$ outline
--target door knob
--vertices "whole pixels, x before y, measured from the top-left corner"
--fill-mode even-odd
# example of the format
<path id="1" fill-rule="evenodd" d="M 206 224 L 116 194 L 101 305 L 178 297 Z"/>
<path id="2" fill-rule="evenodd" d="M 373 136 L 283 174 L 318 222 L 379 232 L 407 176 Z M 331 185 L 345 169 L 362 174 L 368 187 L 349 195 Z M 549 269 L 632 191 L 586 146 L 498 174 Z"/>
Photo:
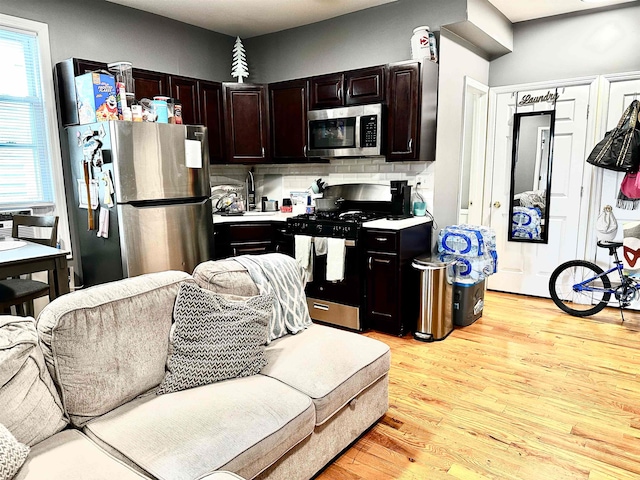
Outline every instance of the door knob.
<path id="1" fill-rule="evenodd" d="M 493 205 L 495 208 L 499 208 L 501 207 L 501 203 L 499 201 L 495 201 L 493 204 Z"/>

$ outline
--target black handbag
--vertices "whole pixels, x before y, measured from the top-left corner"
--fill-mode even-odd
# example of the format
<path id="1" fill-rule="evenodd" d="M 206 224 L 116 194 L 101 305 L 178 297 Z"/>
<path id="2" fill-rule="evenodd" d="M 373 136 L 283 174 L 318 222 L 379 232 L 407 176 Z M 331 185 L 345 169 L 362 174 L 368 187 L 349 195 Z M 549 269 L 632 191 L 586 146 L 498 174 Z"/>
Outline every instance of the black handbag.
<path id="1" fill-rule="evenodd" d="M 634 100 L 627 108 L 620 119 L 617 126 L 612 130 L 606 133 L 605 137 L 594 148 L 588 157 L 587 162 L 595 166 L 615 171 L 636 172 L 640 164 L 640 131 L 638 128 L 638 117 L 640 106 L 639 100 Z"/>

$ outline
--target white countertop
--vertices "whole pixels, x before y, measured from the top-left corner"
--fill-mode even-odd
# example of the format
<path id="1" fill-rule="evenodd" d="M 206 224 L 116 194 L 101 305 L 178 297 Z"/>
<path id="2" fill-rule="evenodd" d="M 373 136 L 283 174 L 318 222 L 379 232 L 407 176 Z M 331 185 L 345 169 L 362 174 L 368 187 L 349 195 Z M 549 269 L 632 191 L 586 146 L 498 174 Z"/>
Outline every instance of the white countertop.
<path id="1" fill-rule="evenodd" d="M 430 217 L 424 216 L 420 216 L 399 220 L 395 220 L 379 219 L 363 223 L 364 228 L 388 230 L 400 230 L 422 224 L 427 223 L 431 221 Z"/>
<path id="2" fill-rule="evenodd" d="M 213 224 L 226 223 L 249 222 L 268 222 L 272 221 L 285 222 L 287 218 L 294 216 L 294 213 L 283 213 L 278 211 L 274 212 L 263 212 L 254 211 L 250 212 L 246 212 L 242 215 L 232 215 L 226 216 L 218 214 L 213 215 Z"/>

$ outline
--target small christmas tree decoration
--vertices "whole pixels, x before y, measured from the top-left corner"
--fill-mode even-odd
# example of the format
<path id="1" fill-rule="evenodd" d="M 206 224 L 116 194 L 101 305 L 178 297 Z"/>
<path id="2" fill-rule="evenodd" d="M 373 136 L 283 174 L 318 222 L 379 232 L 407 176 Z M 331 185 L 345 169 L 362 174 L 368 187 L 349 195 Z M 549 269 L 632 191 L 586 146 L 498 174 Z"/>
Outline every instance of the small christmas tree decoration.
<path id="1" fill-rule="evenodd" d="M 246 58 L 246 55 L 244 47 L 240 38 L 237 37 L 234 45 L 233 52 L 232 69 L 231 76 L 237 78 L 238 83 L 243 83 L 243 77 L 247 77 L 249 76 Z"/>

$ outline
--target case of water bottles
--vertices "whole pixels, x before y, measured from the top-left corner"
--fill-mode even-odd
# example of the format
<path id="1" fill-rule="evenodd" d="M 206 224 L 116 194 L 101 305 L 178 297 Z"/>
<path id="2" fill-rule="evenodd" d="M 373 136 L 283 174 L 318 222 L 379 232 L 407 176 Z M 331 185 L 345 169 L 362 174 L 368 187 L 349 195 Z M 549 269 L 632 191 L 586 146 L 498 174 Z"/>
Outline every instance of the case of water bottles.
<path id="1" fill-rule="evenodd" d="M 512 236 L 515 238 L 520 238 L 538 240 L 541 238 L 541 212 L 539 208 L 535 207 L 531 207 L 513 206 L 512 227 Z"/>
<path id="2" fill-rule="evenodd" d="M 462 224 L 445 227 L 439 234 L 438 243 L 439 257 L 441 261 L 454 261 L 454 267 L 447 271 L 447 281 L 453 285 L 452 319 L 454 325 L 463 327 L 471 324 L 481 317 L 484 304 L 484 280 L 489 276 L 497 272 L 497 259 L 495 232 L 488 227 Z"/>
<path id="3" fill-rule="evenodd" d="M 473 285 L 479 283 L 492 274 L 497 272 L 497 259 L 495 232 L 489 227 L 461 224 L 446 227 L 440 231 L 438 241 L 438 253 L 442 261 L 455 261 L 455 267 L 452 272 L 451 284 Z"/>

